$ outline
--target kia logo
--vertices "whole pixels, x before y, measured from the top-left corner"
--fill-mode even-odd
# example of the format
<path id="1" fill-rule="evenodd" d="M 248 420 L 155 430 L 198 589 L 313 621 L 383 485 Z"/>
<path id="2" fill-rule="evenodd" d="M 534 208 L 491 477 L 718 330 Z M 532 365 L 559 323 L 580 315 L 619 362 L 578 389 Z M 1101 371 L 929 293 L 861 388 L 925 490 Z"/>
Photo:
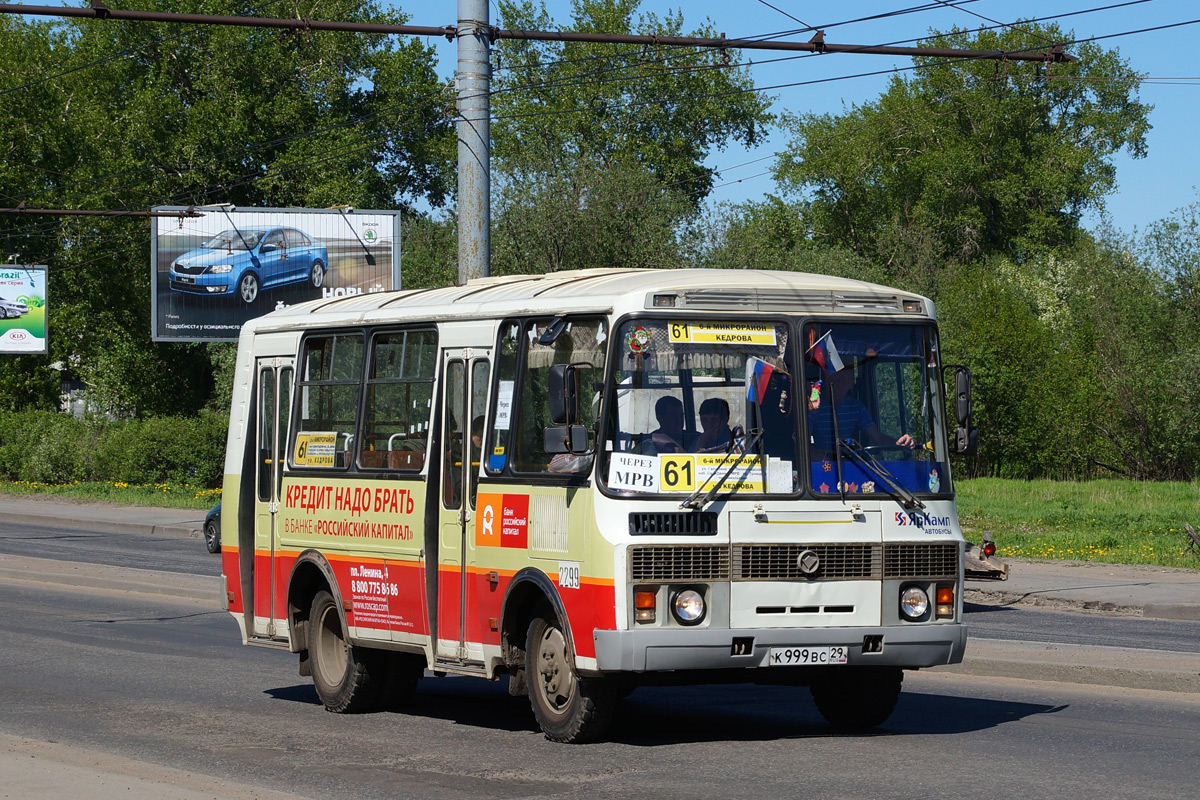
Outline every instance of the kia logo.
<path id="1" fill-rule="evenodd" d="M 29 337 L 25 332 L 19 331 L 11 331 L 9 337 L 11 339 L 19 341 L 24 340 Z"/>

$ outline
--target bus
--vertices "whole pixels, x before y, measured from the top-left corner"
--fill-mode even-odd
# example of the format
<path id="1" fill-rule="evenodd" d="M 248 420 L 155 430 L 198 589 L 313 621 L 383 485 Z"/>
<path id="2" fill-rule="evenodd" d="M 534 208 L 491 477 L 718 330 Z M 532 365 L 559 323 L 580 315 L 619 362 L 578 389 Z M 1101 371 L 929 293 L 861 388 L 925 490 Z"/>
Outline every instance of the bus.
<path id="1" fill-rule="evenodd" d="M 402 705 L 425 674 L 506 678 L 510 695 L 528 695 L 536 721 L 550 740 L 571 743 L 603 739 L 620 699 L 640 685 L 748 682 L 808 686 L 820 715 L 838 728 L 871 728 L 886 721 L 899 697 L 904 670 L 956 663 L 963 659 L 963 537 L 955 509 L 949 455 L 974 449 L 969 371 L 941 363 L 935 310 L 925 297 L 861 281 L 777 271 L 598 269 L 480 279 L 451 287 L 384 292 L 296 304 L 250 321 L 241 329 L 224 472 L 223 591 L 244 643 L 288 650 L 331 712 L 357 712 Z"/>

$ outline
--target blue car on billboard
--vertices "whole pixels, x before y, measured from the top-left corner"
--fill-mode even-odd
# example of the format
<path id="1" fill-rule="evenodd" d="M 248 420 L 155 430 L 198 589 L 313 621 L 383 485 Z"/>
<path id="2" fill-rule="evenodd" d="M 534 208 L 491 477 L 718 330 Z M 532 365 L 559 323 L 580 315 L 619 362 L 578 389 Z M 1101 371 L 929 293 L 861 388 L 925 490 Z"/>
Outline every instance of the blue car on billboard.
<path id="1" fill-rule="evenodd" d="M 216 296 L 235 296 L 248 305 L 258 298 L 260 290 L 282 285 L 307 282 L 314 288 L 322 287 L 328 267 L 327 247 L 298 229 L 284 227 L 268 228 L 229 229 L 218 233 L 199 247 L 180 256 L 171 263 L 169 271 L 169 285 L 172 290 L 192 294 Z"/>

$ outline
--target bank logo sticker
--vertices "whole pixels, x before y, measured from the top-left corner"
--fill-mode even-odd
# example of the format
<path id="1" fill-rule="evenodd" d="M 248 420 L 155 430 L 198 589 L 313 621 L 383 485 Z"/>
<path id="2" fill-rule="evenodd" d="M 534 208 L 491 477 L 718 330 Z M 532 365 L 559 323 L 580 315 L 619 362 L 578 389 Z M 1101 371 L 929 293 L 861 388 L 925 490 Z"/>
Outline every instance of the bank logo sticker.
<path id="1" fill-rule="evenodd" d="M 476 546 L 483 546 L 526 549 L 528 545 L 528 515 L 529 495 L 480 493 L 477 497 L 476 530 Z"/>

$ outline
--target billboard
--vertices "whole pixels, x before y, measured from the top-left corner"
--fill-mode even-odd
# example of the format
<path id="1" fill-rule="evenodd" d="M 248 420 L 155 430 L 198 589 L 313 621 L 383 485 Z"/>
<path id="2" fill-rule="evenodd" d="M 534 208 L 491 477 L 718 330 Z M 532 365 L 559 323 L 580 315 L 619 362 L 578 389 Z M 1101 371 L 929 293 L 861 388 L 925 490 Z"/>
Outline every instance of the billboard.
<path id="1" fill-rule="evenodd" d="M 152 297 L 153 339 L 171 341 L 205 341 L 236 340 L 243 322 L 281 307 L 310 300 L 389 290 L 400 287 L 400 248 L 399 211 L 275 209 L 237 209 L 230 207 L 195 207 L 196 217 L 152 216 Z M 159 206 L 153 212 L 188 212 L 182 206 Z"/>
<path id="2" fill-rule="evenodd" d="M 47 354 L 47 266 L 1 265 L 0 270 L 0 353 L 21 354 Z"/>

